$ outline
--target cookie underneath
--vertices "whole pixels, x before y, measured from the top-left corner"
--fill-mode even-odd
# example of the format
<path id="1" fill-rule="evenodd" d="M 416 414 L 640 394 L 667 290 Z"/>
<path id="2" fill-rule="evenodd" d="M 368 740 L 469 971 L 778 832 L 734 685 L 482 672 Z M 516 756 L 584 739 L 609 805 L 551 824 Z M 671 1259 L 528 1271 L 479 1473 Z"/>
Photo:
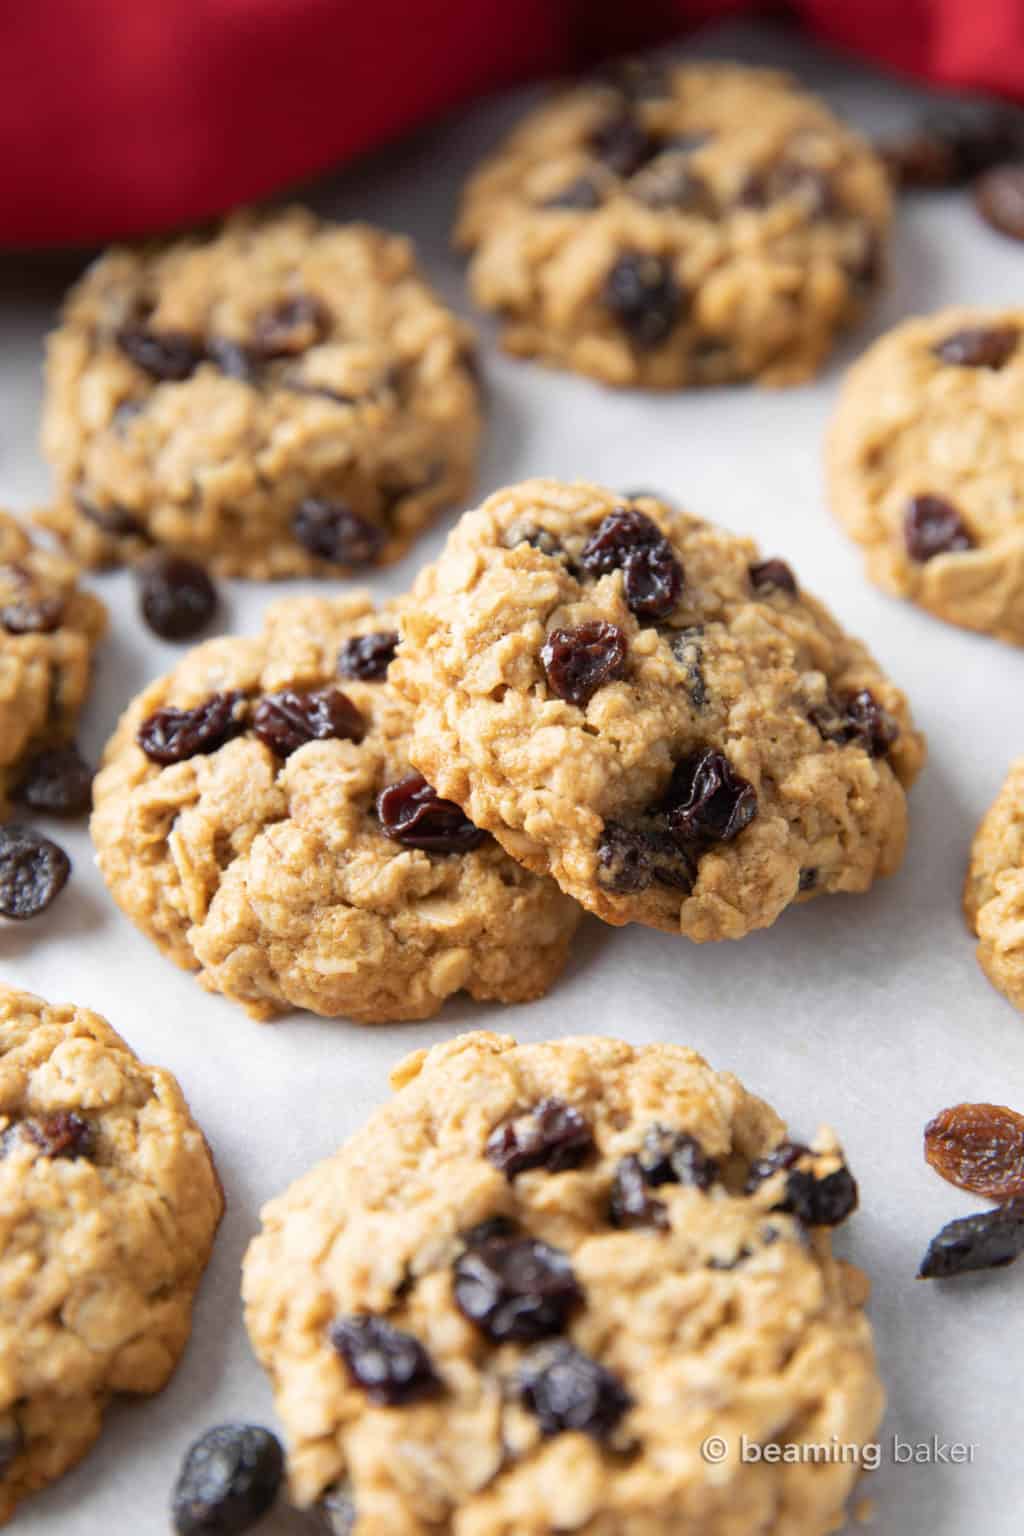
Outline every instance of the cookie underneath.
<path id="1" fill-rule="evenodd" d="M 348 1143 L 268 1205 L 243 1267 L 246 1320 L 255 1352 L 269 1374 L 288 1439 L 291 1492 L 302 1506 L 324 1501 L 354 1535 L 422 1536 L 429 1530 L 477 1536 L 546 1536 L 553 1531 L 729 1536 L 740 1529 L 819 1536 L 838 1527 L 858 1470 L 851 1461 L 785 1466 L 743 1464 L 738 1442 L 863 1445 L 875 1436 L 883 1404 L 863 1302 L 865 1277 L 832 1257 L 827 1231 L 792 1214 L 797 1189 L 854 1191 L 833 1211 L 803 1207 L 805 1217 L 838 1219 L 856 1192 L 833 1139 L 823 1132 L 814 1151 L 784 1142 L 784 1124 L 766 1105 L 682 1046 L 633 1047 L 604 1037 L 519 1046 L 508 1037 L 472 1033 L 408 1058 L 394 1073 L 395 1096 Z M 722 1438 L 723 1456 L 716 1464 L 700 1451 L 710 1435 Z"/>
<path id="2" fill-rule="evenodd" d="M 963 894 L 963 906 L 968 925 L 978 938 L 977 959 L 990 981 L 1019 1011 L 1024 1012 L 1024 757 L 1014 762 L 998 795 L 982 819 L 975 834 Z"/>

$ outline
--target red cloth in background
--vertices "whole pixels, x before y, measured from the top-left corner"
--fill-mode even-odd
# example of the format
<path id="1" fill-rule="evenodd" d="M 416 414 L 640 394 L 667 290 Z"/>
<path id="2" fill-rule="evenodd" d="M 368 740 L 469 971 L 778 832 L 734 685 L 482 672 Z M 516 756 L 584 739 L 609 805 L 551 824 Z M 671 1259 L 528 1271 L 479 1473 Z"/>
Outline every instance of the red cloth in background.
<path id="1" fill-rule="evenodd" d="M 703 20 L 749 8 L 742 0 L 11 0 L 0 10 L 0 244 L 49 244 L 147 232 L 201 218 L 325 169 L 463 100 L 524 78 L 578 68 L 603 53 L 646 45 Z M 790 7 L 818 36 L 889 66 L 945 84 L 975 87 L 1024 98 L 1024 7 L 1019 0 L 794 0 Z"/>

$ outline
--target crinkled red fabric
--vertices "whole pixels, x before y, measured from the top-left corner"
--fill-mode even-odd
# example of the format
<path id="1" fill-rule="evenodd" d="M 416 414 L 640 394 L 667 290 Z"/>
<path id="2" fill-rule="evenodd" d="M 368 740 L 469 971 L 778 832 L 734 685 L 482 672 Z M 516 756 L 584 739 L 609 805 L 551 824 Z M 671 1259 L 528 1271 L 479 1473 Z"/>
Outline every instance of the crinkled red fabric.
<path id="1" fill-rule="evenodd" d="M 525 78 L 578 68 L 604 52 L 644 45 L 710 18 L 745 9 L 741 0 L 466 0 L 10 0 L 0 7 L 0 244 L 37 244 L 94 240 L 167 228 L 215 213 L 316 173 L 471 97 Z M 1024 97 L 1024 4 L 1019 0 L 794 0 L 791 9 L 821 38 L 894 68 L 940 82 Z"/>

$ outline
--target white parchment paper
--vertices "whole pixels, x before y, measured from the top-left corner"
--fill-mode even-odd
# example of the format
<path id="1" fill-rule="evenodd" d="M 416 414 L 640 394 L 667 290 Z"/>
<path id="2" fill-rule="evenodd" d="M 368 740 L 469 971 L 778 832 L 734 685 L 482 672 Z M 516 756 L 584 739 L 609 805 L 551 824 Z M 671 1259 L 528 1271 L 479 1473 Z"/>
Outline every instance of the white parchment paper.
<path id="1" fill-rule="evenodd" d="M 184 1447 L 203 1427 L 232 1417 L 274 1423 L 270 1393 L 248 1350 L 238 1299 L 239 1263 L 263 1202 L 351 1132 L 386 1094 L 388 1070 L 409 1050 L 479 1026 L 534 1039 L 594 1031 L 691 1044 L 774 1103 L 801 1137 L 826 1120 L 837 1126 L 861 1185 L 862 1207 L 838 1242 L 873 1278 L 872 1314 L 890 1400 L 878 1471 L 866 1486 L 882 1536 L 1009 1536 L 1022 1528 L 1021 1355 L 1024 1265 L 938 1287 L 912 1278 L 927 1240 L 943 1222 L 980 1204 L 944 1184 L 922 1163 L 921 1127 L 937 1109 L 966 1098 L 1024 1106 L 1024 1023 L 980 974 L 960 912 L 960 890 L 971 833 L 1023 743 L 1024 654 L 943 625 L 875 591 L 824 505 L 821 441 L 844 365 L 878 332 L 908 314 L 951 302 L 1021 302 L 1024 250 L 982 226 L 962 193 L 907 200 L 894 231 L 892 284 L 871 318 L 814 385 L 775 394 L 744 389 L 672 396 L 620 393 L 499 357 L 483 324 L 491 414 L 480 492 L 538 473 L 665 489 L 696 513 L 755 536 L 866 641 L 909 694 L 932 753 L 912 800 L 910 849 L 903 870 L 867 896 L 828 898 L 790 912 L 772 929 L 735 944 L 699 947 L 644 929 L 614 930 L 587 919 L 565 978 L 543 1002 L 509 1011 L 457 1002 L 432 1024 L 369 1028 L 299 1016 L 260 1026 L 163 960 L 114 908 L 94 868 L 84 828 L 54 830 L 74 857 L 74 879 L 58 905 L 39 923 L 0 930 L 0 976 L 57 1001 L 72 1000 L 103 1012 L 141 1055 L 175 1070 L 214 1149 L 229 1206 L 197 1307 L 194 1338 L 172 1383 L 158 1399 L 116 1405 L 99 1444 L 76 1471 L 22 1507 L 16 1527 L 36 1536 L 166 1532 L 169 1493 Z M 414 235 L 431 277 L 457 308 L 468 308 L 460 271 L 446 244 L 452 211 L 463 174 L 533 97 L 529 92 L 477 108 L 367 161 L 314 193 L 316 206 L 339 217 L 363 217 Z M 82 257 L 0 258 L 0 502 L 21 511 L 45 498 L 48 477 L 36 449 L 43 336 Z M 876 133 L 905 119 L 913 93 L 778 34 L 731 28 L 690 49 L 789 65 L 864 128 Z M 136 616 L 131 579 L 120 573 L 95 580 L 114 616 L 82 738 L 95 757 L 127 699 L 181 654 L 148 634 Z M 252 632 L 272 589 L 234 582 L 226 594 L 225 627 Z M 442 542 L 442 527 L 373 584 L 381 595 L 399 592 Z M 967 1463 L 939 1462 L 931 1439 L 973 1447 Z M 310 1528 L 295 1516 L 275 1514 L 260 1528 L 272 1536 Z M 897 1462 L 895 1438 L 926 1447 L 927 1461 Z"/>

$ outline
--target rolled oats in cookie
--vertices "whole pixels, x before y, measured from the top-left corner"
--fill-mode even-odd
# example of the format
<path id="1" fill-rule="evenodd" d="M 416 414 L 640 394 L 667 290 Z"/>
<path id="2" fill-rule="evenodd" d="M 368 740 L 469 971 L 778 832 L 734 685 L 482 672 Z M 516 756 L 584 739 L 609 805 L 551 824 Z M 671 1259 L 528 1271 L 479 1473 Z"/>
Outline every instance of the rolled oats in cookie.
<path id="1" fill-rule="evenodd" d="M 134 560 L 155 544 L 200 561 L 221 574 L 251 577 L 324 576 L 397 559 L 441 509 L 464 497 L 472 481 L 481 422 L 471 330 L 449 312 L 421 277 L 409 241 L 362 224 L 336 225 L 296 208 L 266 215 L 237 214 L 214 233 L 150 247 L 112 249 L 94 264 L 72 291 L 49 347 L 43 442 L 58 479 L 59 502 L 44 520 L 90 565 Z"/>
<path id="2" fill-rule="evenodd" d="M 699 940 L 733 938 L 772 923 L 790 902 L 824 892 L 861 891 L 901 862 L 906 830 L 906 791 L 921 766 L 924 749 L 903 696 L 780 559 L 763 561 L 755 545 L 647 496 L 627 500 L 591 484 L 533 480 L 497 493 L 456 525 L 438 563 L 422 571 L 402 618 L 404 640 L 389 674 L 417 710 L 410 757 L 429 782 L 531 870 L 552 874 L 562 889 L 612 924 L 638 921 Z"/>
<path id="3" fill-rule="evenodd" d="M 260 1018 L 294 1007 L 369 1022 L 426 1019 L 460 989 L 481 1000 L 524 1001 L 545 993 L 564 963 L 579 909 L 550 880 L 526 871 L 412 768 L 407 751 L 413 713 L 387 677 L 399 627 L 397 606 L 375 609 L 365 592 L 345 597 L 289 599 L 271 606 L 260 636 L 215 639 L 199 647 L 131 704 L 110 743 L 96 784 L 92 830 L 99 866 L 117 904 L 165 954 Z"/>
<path id="4" fill-rule="evenodd" d="M 27 993 L 0 984 L 0 1523 L 8 1519 L 23 1498 L 57 1478 L 83 1456 L 98 1436 L 105 1407 L 114 1396 L 155 1394 L 169 1380 L 190 1335 L 192 1304 L 223 1209 L 223 1198 L 210 1153 L 173 1076 L 142 1064 L 103 1018 L 81 1007 L 49 1004 Z"/>
<path id="5" fill-rule="evenodd" d="M 989 633 L 1017 645 L 1024 644 L 1024 375 L 1024 310 L 960 307 L 908 320 L 876 341 L 847 374 L 828 440 L 827 462 L 832 509 L 864 551 L 869 577 L 886 590 L 911 601 L 947 622 Z"/>
<path id="6" fill-rule="evenodd" d="M 793 384 L 816 373 L 839 333 L 856 319 L 882 276 L 891 202 L 885 169 L 875 153 L 824 106 L 782 74 L 730 64 L 653 62 L 641 92 L 628 71 L 567 90 L 530 114 L 471 178 L 464 195 L 454 240 L 470 257 L 469 282 L 477 302 L 500 316 L 502 343 L 508 351 L 593 376 L 607 384 L 669 389 L 753 379 L 768 385 Z"/>
<path id="7" fill-rule="evenodd" d="M 819 1536 L 838 1527 L 858 1470 L 851 1460 L 772 1466 L 741 1461 L 740 1436 L 755 1444 L 865 1443 L 873 1439 L 883 1408 L 860 1272 L 832 1258 L 827 1226 L 852 1209 L 857 1191 L 833 1135 L 823 1131 L 810 1147 L 786 1141 L 784 1124 L 767 1105 L 680 1045 L 633 1046 L 596 1036 L 521 1047 L 508 1037 L 475 1032 L 411 1056 L 393 1073 L 394 1096 L 351 1140 L 268 1205 L 244 1264 L 243 1295 L 251 1344 L 271 1379 L 288 1442 L 291 1491 L 298 1504 L 343 1509 L 351 1536 L 539 1536 L 579 1530 L 599 1536 L 722 1536 L 770 1529 L 774 1536 Z M 525 1137 L 534 1154 L 516 1169 L 493 1152 Z M 701 1456 L 709 1435 L 722 1441 L 721 1460 Z M 841 1177 L 848 1187 L 845 1208 L 829 1192 Z"/>
<path id="8" fill-rule="evenodd" d="M 0 817 L 38 755 L 65 744 L 71 739 L 89 685 L 94 653 L 106 629 L 106 608 L 98 598 L 78 587 L 75 565 L 34 541 L 14 517 L 0 511 Z"/>
<path id="9" fill-rule="evenodd" d="M 978 938 L 977 956 L 980 966 L 994 986 L 1019 1010 L 1024 1012 L 1024 757 L 1013 762 L 1004 784 L 979 825 L 974 838 L 963 894 L 963 908 L 968 925 Z"/>

